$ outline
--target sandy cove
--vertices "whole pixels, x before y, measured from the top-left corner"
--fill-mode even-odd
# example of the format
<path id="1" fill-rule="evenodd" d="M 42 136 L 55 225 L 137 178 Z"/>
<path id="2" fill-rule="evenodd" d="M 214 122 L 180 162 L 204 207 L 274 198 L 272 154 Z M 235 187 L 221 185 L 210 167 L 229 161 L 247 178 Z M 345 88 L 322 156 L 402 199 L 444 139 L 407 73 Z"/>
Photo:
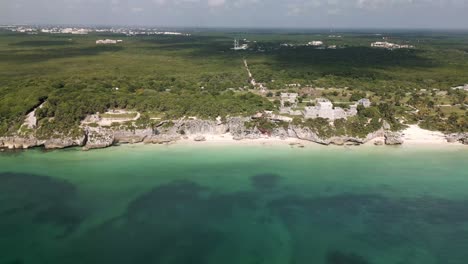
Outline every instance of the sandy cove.
<path id="1" fill-rule="evenodd" d="M 319 146 L 320 144 L 311 141 L 294 138 L 290 138 L 282 139 L 278 137 L 265 137 L 257 139 L 252 139 L 234 140 L 230 134 L 226 134 L 222 135 L 202 135 L 206 140 L 198 142 L 195 140 L 197 136 L 189 136 L 171 144 L 180 145 L 191 145 L 196 144 L 219 145 L 231 145 L 256 146 L 261 145 L 270 146 L 279 145 L 306 146 L 308 147 Z M 444 133 L 422 129 L 417 125 L 410 125 L 407 129 L 401 131 L 404 141 L 403 146 L 440 146 L 438 147 L 467 146 L 459 142 L 453 143 L 447 142 Z M 386 139 L 383 137 L 379 137 L 369 141 L 361 146 L 375 146 L 374 143 L 379 141 L 382 142 Z"/>
<path id="2" fill-rule="evenodd" d="M 432 131 L 423 129 L 416 125 L 411 125 L 403 131 L 402 130 L 403 137 L 405 144 L 410 145 L 458 145 L 464 145 L 460 143 L 448 143 L 444 134 L 440 132 Z"/>

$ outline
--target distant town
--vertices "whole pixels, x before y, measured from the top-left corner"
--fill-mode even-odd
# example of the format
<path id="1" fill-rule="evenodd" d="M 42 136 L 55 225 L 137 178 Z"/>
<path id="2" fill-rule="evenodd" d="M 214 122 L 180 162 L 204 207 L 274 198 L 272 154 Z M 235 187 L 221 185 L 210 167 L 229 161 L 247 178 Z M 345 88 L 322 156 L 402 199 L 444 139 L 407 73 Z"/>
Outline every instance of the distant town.
<path id="1" fill-rule="evenodd" d="M 82 27 L 76 26 L 65 26 L 29 25 L 0 25 L 0 28 L 14 32 L 23 33 L 33 35 L 41 33 L 46 34 L 59 34 L 86 35 L 92 33 L 104 33 L 121 34 L 127 36 L 150 35 L 162 35 L 185 36 L 191 36 L 190 33 L 175 31 L 166 31 L 161 29 L 148 27 L 119 27 L 115 26 L 111 27 L 93 26 Z M 334 44 L 328 44 L 323 40 L 312 40 L 306 43 L 282 43 L 279 47 L 287 48 L 298 47 L 312 47 L 318 49 L 332 49 L 343 48 Z M 415 45 L 404 44 L 400 44 L 388 42 L 386 37 L 382 37 L 383 41 L 379 41 L 370 43 L 370 47 L 375 48 L 379 48 L 391 50 L 400 49 L 414 49 Z M 234 39 L 234 46 L 231 50 L 238 51 L 249 50 L 251 41 L 244 39 Z M 105 39 L 107 40 L 97 40 L 95 44 L 116 44 L 123 41 Z M 340 35 L 328 35 L 328 38 L 344 38 Z M 266 50 L 257 47 L 257 51 L 262 52 Z"/>
<path id="2" fill-rule="evenodd" d="M 180 32 L 169 31 L 165 31 L 155 28 L 135 27 L 92 27 L 60 26 L 18 25 L 6 25 L 0 27 L 13 32 L 25 33 L 30 34 L 46 33 L 51 34 L 62 34 L 85 35 L 91 33 L 107 33 L 122 34 L 127 36 L 146 35 L 169 35 L 190 36 L 191 34 Z"/>

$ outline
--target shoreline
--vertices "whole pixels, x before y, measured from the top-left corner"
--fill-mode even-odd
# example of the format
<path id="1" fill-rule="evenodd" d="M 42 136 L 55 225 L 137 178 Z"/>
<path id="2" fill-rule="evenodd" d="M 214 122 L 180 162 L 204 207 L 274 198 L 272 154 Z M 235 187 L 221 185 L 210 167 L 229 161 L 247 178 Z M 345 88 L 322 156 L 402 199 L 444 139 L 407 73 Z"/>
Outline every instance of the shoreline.
<path id="1" fill-rule="evenodd" d="M 413 147 L 420 146 L 455 147 L 468 147 L 468 146 L 458 142 L 450 143 L 446 141 L 422 139 L 415 139 L 405 138 L 404 144 L 398 145 L 375 145 L 374 142 L 383 141 L 385 137 L 381 137 L 370 140 L 364 144 L 350 145 L 345 144 L 341 145 L 332 144 L 328 145 L 317 143 L 312 141 L 295 138 L 289 138 L 283 139 L 276 137 L 268 137 L 256 139 L 249 139 L 235 140 L 231 135 L 225 134 L 227 135 L 203 135 L 206 140 L 202 141 L 197 141 L 194 139 L 198 136 L 190 136 L 180 140 L 165 144 L 163 145 L 176 145 L 180 146 L 203 145 L 211 145 L 230 146 L 234 145 L 245 146 L 267 146 L 288 145 L 298 147 L 316 147 L 320 146 L 327 147 L 333 146 L 338 147 L 369 147 L 369 146 L 378 148 L 393 147 L 405 147 L 409 146 Z"/>
<path id="2" fill-rule="evenodd" d="M 330 146 L 345 147 L 366 147 L 370 146 L 381 147 L 403 147 L 407 146 L 416 147 L 428 146 L 447 147 L 463 147 L 468 146 L 460 142 L 448 142 L 445 135 L 440 132 L 425 130 L 416 125 L 411 125 L 406 129 L 401 131 L 402 137 L 404 141 L 402 145 L 376 145 L 375 142 L 384 142 L 386 137 L 376 137 L 362 144 L 352 145 L 339 145 L 333 144 L 327 145 L 307 140 L 289 137 L 284 139 L 277 137 L 264 137 L 256 139 L 249 139 L 235 140 L 232 135 L 228 134 L 220 135 L 202 135 L 204 134 L 187 136 L 184 138 L 170 143 L 167 145 L 222 145 L 226 146 L 233 145 L 254 146 L 263 145 L 267 146 L 284 145 L 311 147 L 316 146 L 322 146 L 326 147 Z M 206 140 L 200 141 L 194 140 L 199 136 L 203 136 Z"/>
<path id="3" fill-rule="evenodd" d="M 203 134 L 203 133 L 187 135 L 176 139 L 158 143 L 150 143 L 142 141 L 133 143 L 123 142 L 116 142 L 94 148 L 86 149 L 82 146 L 77 145 L 61 148 L 47 148 L 43 146 L 36 146 L 32 148 L 41 149 L 48 151 L 59 149 L 77 148 L 84 150 L 92 150 L 117 147 L 126 145 L 129 146 L 154 145 L 159 146 L 217 146 L 221 147 L 232 146 L 289 146 L 292 148 L 305 148 L 334 147 L 348 149 L 352 147 L 360 147 L 385 149 L 385 147 L 400 148 L 408 149 L 425 147 L 434 148 L 456 148 L 465 149 L 468 145 L 458 142 L 449 142 L 445 134 L 440 132 L 425 130 L 416 125 L 411 125 L 407 128 L 399 132 L 403 143 L 401 144 L 385 144 L 385 136 L 378 136 L 368 140 L 363 143 L 343 142 L 343 144 L 324 144 L 315 141 L 290 137 L 268 136 L 261 136 L 258 138 L 245 138 L 238 140 L 231 133 L 219 134 Z M 31 148 L 15 148 L 14 149 L 0 148 L 0 152 L 13 152 L 26 150 Z"/>
<path id="4" fill-rule="evenodd" d="M 268 138 L 252 139 L 234 140 L 232 136 L 227 135 L 206 136 L 206 141 L 195 141 L 193 136 L 183 139 L 166 143 L 156 144 L 150 144 L 141 142 L 137 143 L 117 143 L 108 147 L 88 150 L 93 152 L 95 151 L 110 150 L 116 148 L 142 148 L 144 147 L 157 149 L 186 147 L 191 148 L 207 147 L 211 148 L 236 147 L 288 147 L 292 149 L 317 149 L 354 150 L 363 149 L 383 150 L 390 149 L 413 150 L 427 149 L 436 150 L 468 150 L 468 146 L 458 142 L 453 143 L 436 141 L 418 140 L 409 140 L 400 145 L 375 145 L 374 142 L 384 140 L 379 138 L 373 139 L 363 144 L 355 145 L 336 145 L 334 144 L 326 145 L 306 140 L 294 138 L 281 139 L 272 137 Z M 39 150 L 46 153 L 64 150 L 75 150 L 83 152 L 83 147 L 77 146 L 73 146 L 65 148 L 55 149 L 47 149 L 42 146 L 38 146 L 27 149 L 0 149 L 0 154 L 24 152 L 30 150 Z"/>

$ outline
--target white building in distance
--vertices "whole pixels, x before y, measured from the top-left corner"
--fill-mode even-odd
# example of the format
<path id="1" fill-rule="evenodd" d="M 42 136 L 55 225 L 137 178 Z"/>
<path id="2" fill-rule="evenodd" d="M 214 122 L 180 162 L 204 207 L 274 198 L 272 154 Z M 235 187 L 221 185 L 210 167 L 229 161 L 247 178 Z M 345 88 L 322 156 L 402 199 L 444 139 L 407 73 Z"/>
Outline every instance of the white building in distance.
<path id="1" fill-rule="evenodd" d="M 452 87 L 452 89 L 457 90 L 461 90 L 468 91 L 468 84 L 464 84 L 466 85 L 456 86 L 458 87 Z"/>
<path id="2" fill-rule="evenodd" d="M 236 39 L 234 39 L 234 45 L 233 50 L 237 51 L 238 50 L 247 50 L 248 48 L 248 44 L 245 44 L 239 45 L 239 41 Z"/>
<path id="3" fill-rule="evenodd" d="M 86 29 L 80 28 L 82 29 L 76 29 L 71 32 L 71 34 L 80 35 L 85 35 L 89 33 L 89 31 L 90 30 Z"/>
<path id="4" fill-rule="evenodd" d="M 384 41 L 386 42 L 377 42 L 371 43 L 371 47 L 376 48 L 383 48 L 392 50 L 395 49 L 407 49 L 414 48 L 414 46 L 410 45 L 402 45 L 388 42 Z"/>
<path id="5" fill-rule="evenodd" d="M 103 40 L 98 40 L 97 39 L 96 44 L 115 44 L 123 42 L 122 40 L 116 40 L 107 39 Z"/>
<path id="6" fill-rule="evenodd" d="M 312 41 L 307 44 L 309 46 L 316 46 L 316 47 L 324 45 L 323 41 Z"/>

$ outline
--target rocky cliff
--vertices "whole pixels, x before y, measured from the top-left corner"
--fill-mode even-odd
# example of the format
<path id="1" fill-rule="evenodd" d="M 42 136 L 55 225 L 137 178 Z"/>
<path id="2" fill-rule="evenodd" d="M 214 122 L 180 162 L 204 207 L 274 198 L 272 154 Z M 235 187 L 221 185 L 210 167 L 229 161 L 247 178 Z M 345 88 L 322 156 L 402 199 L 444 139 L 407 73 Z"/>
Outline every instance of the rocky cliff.
<path id="1" fill-rule="evenodd" d="M 38 139 L 33 136 L 18 136 L 4 137 L 0 137 L 0 148 L 13 149 L 26 149 L 34 147 L 43 147 L 47 149 L 60 149 L 75 146 L 82 146 L 84 143 L 86 138 L 85 135 L 82 135 L 78 137 L 65 137 L 56 136 L 56 137 L 44 140 L 42 139 Z"/>
<path id="2" fill-rule="evenodd" d="M 456 133 L 454 134 L 450 134 L 446 136 L 447 141 L 450 143 L 460 142 L 466 145 L 468 145 L 468 133 Z"/>
<path id="3" fill-rule="evenodd" d="M 42 146 L 48 149 L 63 148 L 77 146 L 82 146 L 84 150 L 109 147 L 117 143 L 128 143 L 130 144 L 142 142 L 149 144 L 161 144 L 173 142 L 187 136 L 204 136 L 229 134 L 236 140 L 254 139 L 272 137 L 284 139 L 293 138 L 310 141 L 320 144 L 327 145 L 357 145 L 365 143 L 375 138 L 384 137 L 386 145 L 398 145 L 403 143 L 401 134 L 387 131 L 383 128 L 379 130 L 369 134 L 364 138 L 360 138 L 345 136 L 336 136 L 325 138 L 319 136 L 309 128 L 296 126 L 291 124 L 287 128 L 281 127 L 277 127 L 267 133 L 261 131 L 256 127 L 248 128 L 245 124 L 252 119 L 241 117 L 228 118 L 224 121 L 218 120 L 214 121 L 210 120 L 181 120 L 173 122 L 163 122 L 150 128 L 135 128 L 121 127 L 115 128 L 93 127 L 87 126 L 83 127 L 83 135 L 77 138 L 64 137 L 60 137 L 44 140 L 40 140 L 32 136 L 16 136 L 0 138 L 0 148 L 17 149 L 25 149 L 38 146 Z M 449 135 L 447 138 L 449 142 L 459 141 L 468 145 L 468 133 Z"/>
<path id="4" fill-rule="evenodd" d="M 113 145 L 115 140 L 114 131 L 110 129 L 106 128 L 97 127 L 95 128 L 87 127 L 85 131 L 86 131 L 86 142 L 83 148 L 83 150 L 88 150 L 92 149 L 105 148 L 110 146 Z"/>
<path id="5" fill-rule="evenodd" d="M 385 144 L 388 145 L 400 145 L 404 143 L 404 142 L 403 138 L 401 134 L 397 132 L 392 132 L 388 131 L 384 133 L 385 139 Z"/>

